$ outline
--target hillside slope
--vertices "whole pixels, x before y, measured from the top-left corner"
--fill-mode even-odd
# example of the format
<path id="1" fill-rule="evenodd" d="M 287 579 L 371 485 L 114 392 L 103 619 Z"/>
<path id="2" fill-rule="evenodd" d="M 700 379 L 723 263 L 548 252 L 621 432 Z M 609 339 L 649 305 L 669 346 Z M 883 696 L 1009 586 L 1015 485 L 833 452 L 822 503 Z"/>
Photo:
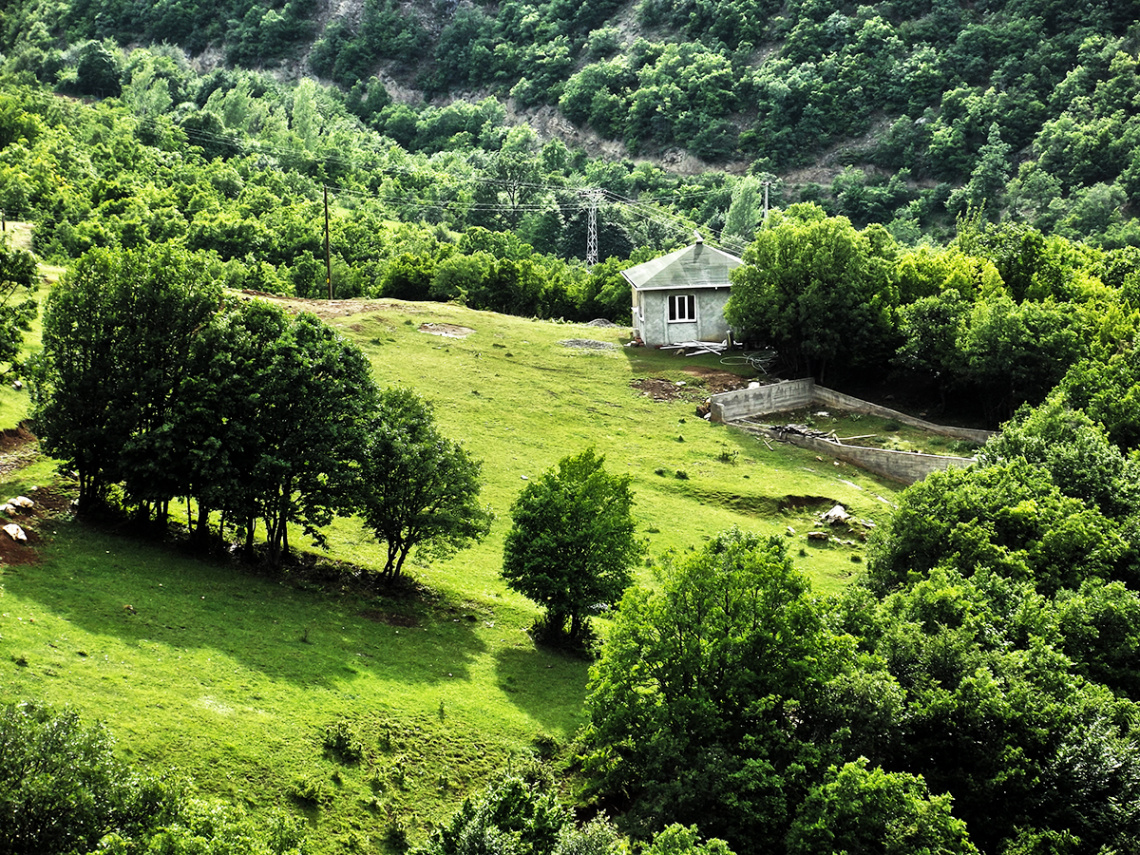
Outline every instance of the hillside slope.
<path id="1" fill-rule="evenodd" d="M 975 204 L 1069 236 L 1095 234 L 1111 244 L 1134 243 L 1131 202 L 1137 191 L 1137 120 L 1130 105 L 1137 92 L 1136 2 L 1028 3 L 1016 0 L 978 4 L 930 2 L 843 4 L 653 0 L 618 2 L 491 3 L 358 0 L 342 2 L 227 0 L 203 15 L 192 0 L 146 5 L 121 2 L 18 0 L 6 18 L 2 42 L 10 67 L 93 93 L 115 94 L 123 75 L 76 69 L 83 40 L 112 38 L 122 45 L 176 43 L 209 66 L 217 56 L 234 65 L 313 75 L 339 84 L 362 119 L 406 145 L 407 110 L 492 95 L 522 118 L 544 115 L 543 128 L 600 155 L 647 156 L 689 170 L 716 163 L 781 176 L 817 163 L 838 144 L 841 163 L 782 189 L 779 202 L 820 197 L 858 223 L 900 221 L 928 224 Z M 553 122 L 540 109 L 557 110 L 566 122 Z"/>

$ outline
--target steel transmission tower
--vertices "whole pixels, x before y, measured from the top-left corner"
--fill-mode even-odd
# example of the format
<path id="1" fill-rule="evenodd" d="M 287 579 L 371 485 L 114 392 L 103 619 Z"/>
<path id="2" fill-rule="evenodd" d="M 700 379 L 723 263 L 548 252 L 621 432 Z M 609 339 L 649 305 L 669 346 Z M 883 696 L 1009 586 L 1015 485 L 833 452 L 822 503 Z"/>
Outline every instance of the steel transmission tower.
<path id="1" fill-rule="evenodd" d="M 597 209 L 603 195 L 603 191 L 595 188 L 578 191 L 588 206 L 586 261 L 587 267 L 591 268 L 598 263 Z"/>

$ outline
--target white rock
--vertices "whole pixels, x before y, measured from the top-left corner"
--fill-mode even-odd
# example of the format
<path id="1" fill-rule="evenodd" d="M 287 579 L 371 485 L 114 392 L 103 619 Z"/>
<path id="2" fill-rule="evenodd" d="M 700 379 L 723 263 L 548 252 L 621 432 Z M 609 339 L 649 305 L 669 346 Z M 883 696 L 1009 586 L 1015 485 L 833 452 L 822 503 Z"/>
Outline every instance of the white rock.
<path id="1" fill-rule="evenodd" d="M 821 516 L 821 521 L 830 525 L 846 522 L 850 518 L 844 506 L 837 504 Z"/>
<path id="2" fill-rule="evenodd" d="M 3 526 L 3 532 L 9 536 L 12 539 L 19 542 L 27 542 L 27 536 L 23 529 L 19 525 L 12 523 Z"/>

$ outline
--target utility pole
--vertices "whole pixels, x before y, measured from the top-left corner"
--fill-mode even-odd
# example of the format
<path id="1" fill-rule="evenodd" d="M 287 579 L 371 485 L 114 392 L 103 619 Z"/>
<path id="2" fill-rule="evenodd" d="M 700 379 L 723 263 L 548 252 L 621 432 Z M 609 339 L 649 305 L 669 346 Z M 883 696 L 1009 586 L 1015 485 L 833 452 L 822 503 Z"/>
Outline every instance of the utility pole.
<path id="1" fill-rule="evenodd" d="M 324 186 L 324 209 L 325 231 L 326 278 L 328 299 L 331 301 L 333 297 L 333 292 L 331 280 L 331 259 L 329 237 L 329 220 L 328 197 L 327 186 Z"/>
<path id="2" fill-rule="evenodd" d="M 763 220 L 766 224 L 768 218 L 769 210 L 769 193 L 770 181 L 766 180 L 762 182 L 764 188 L 763 211 Z"/>

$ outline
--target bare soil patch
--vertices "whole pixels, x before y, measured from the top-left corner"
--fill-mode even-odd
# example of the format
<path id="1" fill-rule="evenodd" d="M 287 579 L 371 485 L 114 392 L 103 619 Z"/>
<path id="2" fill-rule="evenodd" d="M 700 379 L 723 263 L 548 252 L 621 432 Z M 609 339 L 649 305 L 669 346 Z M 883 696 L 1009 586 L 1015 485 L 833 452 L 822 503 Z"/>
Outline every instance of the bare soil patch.
<path id="1" fill-rule="evenodd" d="M 0 513 L 0 526 L 15 522 L 26 534 L 26 541 L 18 541 L 0 530 L 0 566 L 23 565 L 38 563 L 39 558 L 37 548 L 45 540 L 38 531 L 47 520 L 70 508 L 71 496 L 51 488 L 36 488 L 28 492 L 28 497 L 35 503 L 32 507 L 8 514 Z"/>
<path id="2" fill-rule="evenodd" d="M 644 396 L 661 402 L 677 400 L 703 402 L 712 394 L 746 388 L 749 382 L 747 379 L 727 371 L 701 366 L 686 366 L 683 371 L 696 379 L 691 384 L 685 381 L 675 382 L 661 378 L 640 378 L 631 381 L 630 385 Z"/>
<path id="3" fill-rule="evenodd" d="M 22 448 L 34 442 L 36 438 L 25 426 L 22 425 L 16 428 L 7 428 L 0 432 L 0 454 L 5 454 L 13 452 Z"/>
<path id="4" fill-rule="evenodd" d="M 294 312 L 307 311 L 325 320 L 348 317 L 357 314 L 395 308 L 395 303 L 372 300 L 332 300 L 311 298 L 287 297 L 248 289 L 244 289 L 241 293 L 250 296 L 268 300 L 281 304 L 286 310 Z"/>
<path id="5" fill-rule="evenodd" d="M 428 322 L 420 325 L 418 329 L 422 332 L 439 336 L 453 338 L 465 338 L 476 332 L 473 329 L 463 326 L 444 323 L 436 323 Z"/>
<path id="6" fill-rule="evenodd" d="M 695 365 L 684 367 L 683 372 L 701 380 L 708 394 L 715 394 L 747 388 L 750 381 L 746 378 L 732 372 L 704 366 Z"/>

